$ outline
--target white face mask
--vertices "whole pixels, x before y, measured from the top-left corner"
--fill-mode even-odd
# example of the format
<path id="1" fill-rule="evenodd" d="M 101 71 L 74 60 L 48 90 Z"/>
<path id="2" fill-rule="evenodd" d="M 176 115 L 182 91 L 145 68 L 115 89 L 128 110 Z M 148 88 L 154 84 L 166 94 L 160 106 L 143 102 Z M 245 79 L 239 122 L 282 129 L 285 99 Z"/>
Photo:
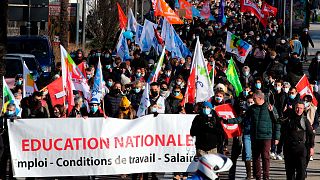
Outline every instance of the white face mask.
<path id="1" fill-rule="evenodd" d="M 290 88 L 284 88 L 285 93 L 288 93 L 289 89 Z"/>
<path id="2" fill-rule="evenodd" d="M 317 56 L 317 60 L 320 60 L 320 56 Z"/>

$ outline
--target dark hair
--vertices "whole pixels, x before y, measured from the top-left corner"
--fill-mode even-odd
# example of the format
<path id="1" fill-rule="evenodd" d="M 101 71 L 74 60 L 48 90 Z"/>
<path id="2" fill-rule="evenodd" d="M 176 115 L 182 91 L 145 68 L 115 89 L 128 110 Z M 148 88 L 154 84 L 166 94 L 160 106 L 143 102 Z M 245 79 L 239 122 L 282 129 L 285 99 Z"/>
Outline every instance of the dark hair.
<path id="1" fill-rule="evenodd" d="M 56 108 L 59 110 L 61 117 L 65 116 L 66 112 L 64 106 L 60 104 L 56 104 L 53 108 L 53 109 Z"/>
<path id="2" fill-rule="evenodd" d="M 150 88 L 152 86 L 158 86 L 159 88 L 159 83 L 157 82 L 153 82 L 150 84 Z"/>
<path id="3" fill-rule="evenodd" d="M 305 95 L 303 99 L 306 99 L 306 101 L 311 102 L 312 100 L 312 96 L 310 95 Z"/>

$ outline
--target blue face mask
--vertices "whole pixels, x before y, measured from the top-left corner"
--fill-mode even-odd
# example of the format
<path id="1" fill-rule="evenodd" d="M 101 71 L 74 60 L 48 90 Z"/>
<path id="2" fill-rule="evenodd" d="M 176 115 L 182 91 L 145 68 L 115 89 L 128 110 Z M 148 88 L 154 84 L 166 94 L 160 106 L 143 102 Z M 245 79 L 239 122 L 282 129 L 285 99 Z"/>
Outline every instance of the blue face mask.
<path id="1" fill-rule="evenodd" d="M 261 83 L 256 83 L 255 86 L 257 89 L 261 89 Z"/>
<path id="2" fill-rule="evenodd" d="M 211 109 L 205 108 L 203 110 L 203 114 L 208 115 L 211 113 Z"/>
<path id="3" fill-rule="evenodd" d="M 82 104 L 81 108 L 85 108 L 86 107 L 85 103 L 82 103 Z"/>
<path id="4" fill-rule="evenodd" d="M 15 115 L 15 111 L 7 111 L 7 115 L 10 116 L 14 116 Z"/>
<path id="5" fill-rule="evenodd" d="M 109 87 L 111 87 L 113 83 L 109 81 L 107 83 L 108 88 Z"/>
<path id="6" fill-rule="evenodd" d="M 220 103 L 223 99 L 220 97 L 215 97 L 215 100 Z"/>
<path id="7" fill-rule="evenodd" d="M 310 103 L 311 102 L 307 102 L 305 101 L 304 103 L 305 107 L 309 107 Z"/>
<path id="8" fill-rule="evenodd" d="M 22 81 L 20 80 L 15 83 L 18 85 L 22 85 Z"/>
<path id="9" fill-rule="evenodd" d="M 111 67 L 111 65 L 106 65 L 106 69 L 110 69 Z"/>
<path id="10" fill-rule="evenodd" d="M 101 56 L 101 53 L 96 53 L 96 56 L 99 57 Z"/>
<path id="11" fill-rule="evenodd" d="M 86 79 L 89 79 L 93 76 L 90 75 L 85 76 L 88 78 Z"/>
<path id="12" fill-rule="evenodd" d="M 91 108 L 91 111 L 94 113 L 96 113 L 98 109 L 98 108 L 99 107 L 95 106 Z"/>
<path id="13" fill-rule="evenodd" d="M 290 94 L 289 97 L 291 99 L 295 99 L 296 95 L 294 95 Z"/>
<path id="14" fill-rule="evenodd" d="M 139 88 L 134 88 L 134 92 L 137 93 L 138 93 L 142 90 Z"/>
<path id="15" fill-rule="evenodd" d="M 141 73 L 136 73 L 136 77 L 139 78 L 141 77 Z"/>
<path id="16" fill-rule="evenodd" d="M 175 96 L 179 96 L 180 92 L 173 92 L 174 97 Z"/>
<path id="17" fill-rule="evenodd" d="M 243 91 L 243 95 L 246 96 L 250 95 L 249 94 L 249 92 L 247 91 Z"/>

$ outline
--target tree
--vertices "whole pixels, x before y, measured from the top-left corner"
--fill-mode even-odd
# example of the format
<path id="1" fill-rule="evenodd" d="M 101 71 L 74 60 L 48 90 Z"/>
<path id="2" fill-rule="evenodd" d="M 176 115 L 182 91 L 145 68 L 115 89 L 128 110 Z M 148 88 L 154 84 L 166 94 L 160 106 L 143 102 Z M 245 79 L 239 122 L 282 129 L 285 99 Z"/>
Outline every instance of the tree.
<path id="1" fill-rule="evenodd" d="M 3 58 L 7 51 L 7 20 L 8 0 L 1 0 L 0 3 L 0 42 L 0 77 L 2 77 L 4 76 L 6 71 L 5 68 L 5 62 Z M 3 91 L 2 93 L 3 88 L 2 79 L 0 81 L 0 86 L 1 88 L 0 93 L 1 101 L 2 103 L 2 99 Z"/>
<path id="2" fill-rule="evenodd" d="M 119 24 L 117 7 L 116 2 L 118 2 L 118 0 L 107 0 L 109 1 L 101 0 L 97 0 L 88 4 L 90 10 L 87 19 L 87 31 L 93 36 L 94 48 L 109 47 L 113 47 L 118 38 L 116 35 L 119 30 Z M 125 4 L 120 1 L 119 3 L 121 4 L 124 11 L 127 12 L 124 8 L 126 4 Z M 129 5 L 132 6 L 132 3 Z M 97 2 L 97 4 L 94 3 Z"/>
<path id="3" fill-rule="evenodd" d="M 69 20 L 69 16 L 68 12 L 69 0 L 61 0 L 60 3 L 61 1 L 60 8 L 61 6 L 60 17 L 60 40 L 62 47 L 63 45 L 65 49 L 68 49 L 68 38 Z"/>

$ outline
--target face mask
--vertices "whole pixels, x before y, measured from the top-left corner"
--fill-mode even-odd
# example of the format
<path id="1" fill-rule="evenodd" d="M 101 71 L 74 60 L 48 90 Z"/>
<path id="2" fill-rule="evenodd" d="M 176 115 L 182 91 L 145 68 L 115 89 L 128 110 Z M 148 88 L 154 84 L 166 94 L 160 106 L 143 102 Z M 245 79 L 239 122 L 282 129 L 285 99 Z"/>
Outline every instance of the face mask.
<path id="1" fill-rule="evenodd" d="M 134 92 L 137 93 L 138 93 L 142 90 L 139 88 L 134 88 Z"/>
<path id="2" fill-rule="evenodd" d="M 173 92 L 173 94 L 175 97 L 179 96 L 180 92 Z"/>
<path id="3" fill-rule="evenodd" d="M 290 100 L 291 99 L 295 99 L 296 95 L 291 95 L 293 94 L 289 95 Z"/>
<path id="4" fill-rule="evenodd" d="M 60 113 L 58 112 L 54 112 L 54 114 L 56 117 L 60 117 Z"/>
<path id="5" fill-rule="evenodd" d="M 92 76 L 91 75 L 87 75 L 87 79 L 90 79 Z"/>
<path id="6" fill-rule="evenodd" d="M 286 60 L 285 59 L 284 64 L 288 64 L 288 60 Z"/>
<path id="7" fill-rule="evenodd" d="M 7 115 L 10 116 L 14 116 L 15 115 L 15 111 L 7 111 Z"/>
<path id="8" fill-rule="evenodd" d="M 22 80 L 19 80 L 19 82 L 18 80 L 16 84 L 18 85 L 22 85 Z"/>
<path id="9" fill-rule="evenodd" d="M 275 36 L 277 34 L 273 33 L 272 32 L 272 36 Z"/>
<path id="10" fill-rule="evenodd" d="M 275 87 L 276 92 L 277 91 L 281 91 L 281 87 L 277 87 L 279 86 Z"/>
<path id="11" fill-rule="evenodd" d="M 111 87 L 113 83 L 114 82 L 108 81 L 107 84 L 108 87 Z"/>
<path id="12" fill-rule="evenodd" d="M 315 92 L 318 92 L 318 86 L 316 84 L 313 88 L 314 93 Z"/>
<path id="13" fill-rule="evenodd" d="M 256 41 L 259 41 L 260 39 L 261 38 L 256 38 Z"/>
<path id="14" fill-rule="evenodd" d="M 276 56 L 270 56 L 271 59 L 275 59 Z"/>
<path id="15" fill-rule="evenodd" d="M 310 102 L 305 101 L 304 103 L 305 107 L 309 107 L 310 106 Z"/>
<path id="16" fill-rule="evenodd" d="M 158 92 L 156 91 L 151 91 L 151 95 L 154 97 L 157 97 L 158 96 Z"/>
<path id="17" fill-rule="evenodd" d="M 95 106 L 91 108 L 91 111 L 94 113 L 96 113 L 98 109 L 98 108 L 99 107 Z"/>
<path id="18" fill-rule="evenodd" d="M 101 53 L 96 53 L 96 56 L 99 57 L 101 56 Z"/>
<path id="19" fill-rule="evenodd" d="M 256 83 L 255 86 L 257 89 L 261 89 L 261 85 L 262 87 L 261 83 Z"/>
<path id="20" fill-rule="evenodd" d="M 220 103 L 220 101 L 221 103 L 223 99 L 220 97 L 215 97 L 215 100 Z"/>
<path id="21" fill-rule="evenodd" d="M 249 71 L 245 71 L 244 74 L 246 76 L 250 75 L 249 74 Z"/>
<path id="22" fill-rule="evenodd" d="M 106 69 L 110 69 L 111 67 L 111 65 L 106 65 Z"/>
<path id="23" fill-rule="evenodd" d="M 243 91 L 243 95 L 246 96 L 250 95 L 249 94 L 249 91 Z"/>
<path id="24" fill-rule="evenodd" d="M 284 88 L 285 93 L 288 93 L 289 92 L 289 88 Z"/>
<path id="25" fill-rule="evenodd" d="M 176 83 L 177 85 L 181 85 L 182 81 L 177 81 Z"/>
<path id="26" fill-rule="evenodd" d="M 251 103 L 247 102 L 247 106 L 249 107 L 255 103 Z"/>
<path id="27" fill-rule="evenodd" d="M 109 58 L 110 56 L 110 54 L 105 54 L 105 58 Z"/>
<path id="28" fill-rule="evenodd" d="M 203 110 L 203 114 L 208 115 L 211 113 L 211 109 L 208 108 L 204 108 Z"/>
<path id="29" fill-rule="evenodd" d="M 153 113 L 157 112 L 157 108 L 156 107 L 152 107 L 151 110 L 152 114 Z"/>
<path id="30" fill-rule="evenodd" d="M 286 41 L 285 40 L 281 40 L 281 44 L 284 44 Z"/>
<path id="31" fill-rule="evenodd" d="M 142 77 L 141 76 L 141 73 L 137 73 L 136 76 L 138 78 Z"/>
<path id="32" fill-rule="evenodd" d="M 142 90 L 146 89 L 145 88 L 145 86 L 142 86 Z"/>
<path id="33" fill-rule="evenodd" d="M 266 34 L 265 37 L 268 38 L 269 36 L 269 34 Z"/>
<path id="34" fill-rule="evenodd" d="M 317 56 L 317 60 L 320 60 L 320 56 Z"/>
<path id="35" fill-rule="evenodd" d="M 86 107 L 85 103 L 82 103 L 81 108 L 86 108 Z"/>
<path id="36" fill-rule="evenodd" d="M 169 77 L 171 76 L 171 72 L 166 72 L 166 76 Z"/>

